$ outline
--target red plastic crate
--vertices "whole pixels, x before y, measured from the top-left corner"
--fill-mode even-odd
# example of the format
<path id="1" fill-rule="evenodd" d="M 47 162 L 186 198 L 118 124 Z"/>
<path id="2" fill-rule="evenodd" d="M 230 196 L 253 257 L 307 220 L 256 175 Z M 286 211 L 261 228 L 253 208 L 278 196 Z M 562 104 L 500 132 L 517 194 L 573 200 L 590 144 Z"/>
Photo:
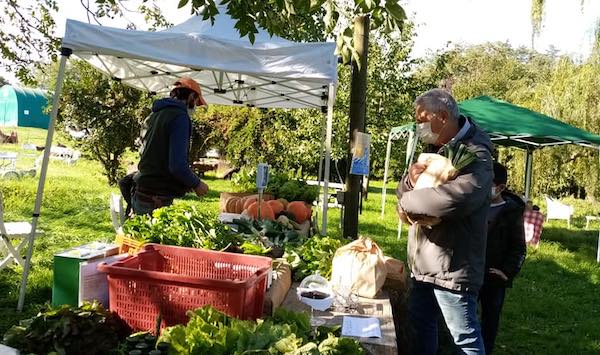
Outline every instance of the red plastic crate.
<path id="1" fill-rule="evenodd" d="M 203 249 L 187 248 L 155 244 L 146 244 L 138 254 L 127 259 L 110 264 L 100 264 L 97 269 L 108 274 L 110 310 L 114 311 L 135 330 L 155 330 L 157 317 L 161 313 L 164 327 L 188 322 L 187 311 L 209 304 L 229 315 L 243 319 L 256 319 L 262 315 L 268 275 L 272 262 L 271 258 L 212 251 Z"/>

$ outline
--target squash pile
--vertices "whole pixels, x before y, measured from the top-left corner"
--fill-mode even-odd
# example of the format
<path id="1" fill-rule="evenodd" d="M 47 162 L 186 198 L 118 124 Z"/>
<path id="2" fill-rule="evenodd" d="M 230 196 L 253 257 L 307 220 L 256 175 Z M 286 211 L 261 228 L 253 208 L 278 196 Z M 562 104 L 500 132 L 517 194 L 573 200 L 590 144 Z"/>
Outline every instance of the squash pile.
<path id="1" fill-rule="evenodd" d="M 311 219 L 312 213 L 311 205 L 303 201 L 294 201 L 290 202 L 281 198 L 276 200 L 263 200 L 260 207 L 261 219 L 266 220 L 274 220 L 280 216 L 283 215 L 300 224 Z M 258 220 L 258 195 L 251 195 L 244 197 L 230 197 L 226 200 L 225 207 L 225 212 L 245 215 L 255 220 Z"/>

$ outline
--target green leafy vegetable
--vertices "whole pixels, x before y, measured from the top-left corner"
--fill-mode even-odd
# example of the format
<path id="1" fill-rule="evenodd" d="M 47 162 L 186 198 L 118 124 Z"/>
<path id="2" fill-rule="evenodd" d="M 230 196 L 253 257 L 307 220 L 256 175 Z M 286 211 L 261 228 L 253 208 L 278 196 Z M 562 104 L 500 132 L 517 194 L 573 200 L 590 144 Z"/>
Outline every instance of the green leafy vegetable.
<path id="1" fill-rule="evenodd" d="M 52 353 L 61 354 L 106 354 L 118 347 L 120 342 L 124 340 L 131 331 L 128 327 L 117 315 L 106 310 L 98 303 L 84 303 L 81 307 L 66 306 L 48 307 L 33 318 L 22 321 L 20 325 L 11 327 L 4 335 L 3 343 L 17 349 L 23 353 L 46 354 Z"/>
<path id="2" fill-rule="evenodd" d="M 283 198 L 289 201 L 303 201 L 311 203 L 317 199 L 319 190 L 317 186 L 310 186 L 305 181 L 293 178 L 288 175 L 271 171 L 268 184 L 265 192 L 269 193 L 279 198 Z M 247 168 L 243 168 L 238 172 L 233 175 L 231 180 L 232 188 L 235 192 L 256 192 L 256 173 L 254 169 Z"/>
<path id="3" fill-rule="evenodd" d="M 444 146 L 443 155 L 450 160 L 453 166 L 458 172 L 476 160 L 476 155 L 468 149 L 463 143 L 457 145 L 451 144 Z"/>
<path id="4" fill-rule="evenodd" d="M 138 215 L 126 221 L 123 227 L 123 231 L 134 239 L 152 243 L 219 250 L 224 249 L 231 245 L 238 245 L 242 243 L 242 238 L 231 230 L 224 224 L 219 221 L 216 215 L 197 211 L 194 206 L 189 207 L 177 205 L 156 209 L 151 217 L 144 215 Z"/>
<path id="5" fill-rule="evenodd" d="M 319 327 L 320 339 L 311 332 L 309 317 L 306 313 L 297 313 L 279 308 L 273 317 L 264 320 L 248 321 L 231 318 L 209 306 L 206 306 L 189 312 L 190 319 L 187 325 L 182 325 L 166 328 L 159 339 L 159 343 L 166 342 L 169 346 L 169 354 L 215 354 L 219 355 L 236 354 L 341 354 L 364 354 L 364 350 L 356 340 L 345 338 L 340 338 L 335 335 L 337 328 Z"/>
<path id="6" fill-rule="evenodd" d="M 325 236 L 325 237 L 314 236 L 299 247 L 289 246 L 286 249 L 286 259 L 293 269 L 293 277 L 295 281 L 299 281 L 309 275 L 319 272 L 322 277 L 329 278 L 331 275 L 332 260 L 336 250 L 346 242 L 343 239 Z"/>

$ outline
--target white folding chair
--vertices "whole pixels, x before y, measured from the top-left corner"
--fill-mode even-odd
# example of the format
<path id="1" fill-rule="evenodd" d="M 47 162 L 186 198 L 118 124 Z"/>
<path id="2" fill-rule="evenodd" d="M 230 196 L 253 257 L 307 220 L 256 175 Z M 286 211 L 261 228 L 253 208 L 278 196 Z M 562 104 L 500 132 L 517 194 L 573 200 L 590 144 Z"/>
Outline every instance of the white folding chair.
<path id="1" fill-rule="evenodd" d="M 125 213 L 123 206 L 123 201 L 121 195 L 119 194 L 112 193 L 109 200 L 111 216 L 113 227 L 118 234 L 122 233 L 122 227 L 124 223 L 126 218 Z"/>
<path id="2" fill-rule="evenodd" d="M 24 260 L 21 255 L 21 251 L 27 244 L 28 239 L 27 238 L 31 232 L 32 227 L 29 222 L 4 222 L 4 218 L 3 213 L 4 209 L 2 193 L 0 193 L 0 230 L 2 242 L 0 244 L 0 252 L 2 259 L 0 262 L 0 270 L 9 265 L 13 261 L 24 267 Z M 13 240 L 18 240 L 18 244 L 14 247 Z M 36 236 L 42 233 L 42 231 L 36 230 Z"/>
<path id="3" fill-rule="evenodd" d="M 570 228 L 571 217 L 574 213 L 574 209 L 572 206 L 564 204 L 559 201 L 548 196 L 545 196 L 546 201 L 547 205 L 546 222 L 551 219 L 567 220 L 568 228 Z"/>

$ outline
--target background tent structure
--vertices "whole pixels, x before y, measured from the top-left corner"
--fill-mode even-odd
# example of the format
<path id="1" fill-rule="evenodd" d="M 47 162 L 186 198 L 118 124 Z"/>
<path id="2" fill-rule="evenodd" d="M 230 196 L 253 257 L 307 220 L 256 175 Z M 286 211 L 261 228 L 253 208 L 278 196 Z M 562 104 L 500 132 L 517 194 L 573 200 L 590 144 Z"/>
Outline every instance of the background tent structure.
<path id="1" fill-rule="evenodd" d="M 525 196 L 529 197 L 531 187 L 532 173 L 533 151 L 545 147 L 566 144 L 573 144 L 591 148 L 600 149 L 600 136 L 570 125 L 543 114 L 494 98 L 486 96 L 481 96 L 459 103 L 460 110 L 463 115 L 471 117 L 479 126 L 489 134 L 493 143 L 504 146 L 515 147 L 525 150 L 526 154 Z M 402 138 L 394 132 L 402 129 L 407 130 L 406 126 L 392 128 L 388 141 L 388 150 L 391 146 L 391 140 Z M 383 191 L 385 191 L 389 154 L 386 160 L 386 171 L 384 179 Z M 384 212 L 385 198 L 385 193 L 382 198 L 382 217 Z M 414 143 L 410 148 L 414 150 Z"/>
<path id="2" fill-rule="evenodd" d="M 199 16 L 194 16 L 182 24 L 163 31 L 151 32 L 120 29 L 88 24 L 67 19 L 48 132 L 32 220 L 32 231 L 36 230 L 46 176 L 48 162 L 67 59 L 72 54 L 86 61 L 115 80 L 152 93 L 166 94 L 180 76 L 190 76 L 201 84 L 207 103 L 270 108 L 317 108 L 326 114 L 321 155 L 325 158 L 319 169 L 319 177 L 324 169 L 324 201 L 327 201 L 332 131 L 333 109 L 337 79 L 337 59 L 334 42 L 310 43 L 296 43 L 277 37 L 270 37 L 266 31 L 258 32 L 254 45 L 246 38 L 240 38 L 235 28 L 235 21 L 225 14 L 226 10 L 222 6 L 213 26 Z M 33 232 L 30 236 L 17 309 L 22 310 L 34 241 Z M 323 232 L 327 227 L 327 203 L 323 203 L 322 222 Z"/>
<path id="3" fill-rule="evenodd" d="M 0 126 L 18 127 L 31 127 L 48 129 L 49 115 L 44 111 L 48 103 L 47 92 L 43 90 L 27 88 L 23 88 L 9 85 L 5 85 L 0 88 Z"/>

